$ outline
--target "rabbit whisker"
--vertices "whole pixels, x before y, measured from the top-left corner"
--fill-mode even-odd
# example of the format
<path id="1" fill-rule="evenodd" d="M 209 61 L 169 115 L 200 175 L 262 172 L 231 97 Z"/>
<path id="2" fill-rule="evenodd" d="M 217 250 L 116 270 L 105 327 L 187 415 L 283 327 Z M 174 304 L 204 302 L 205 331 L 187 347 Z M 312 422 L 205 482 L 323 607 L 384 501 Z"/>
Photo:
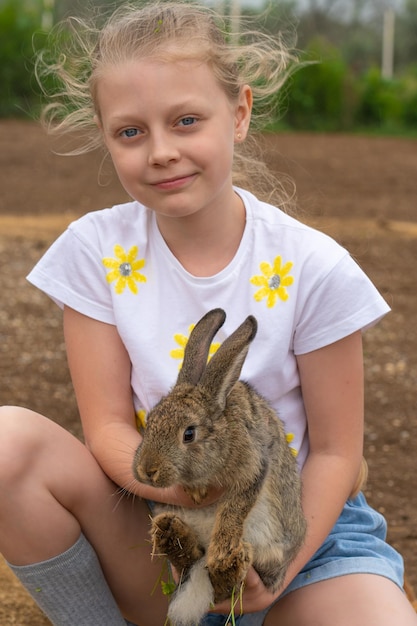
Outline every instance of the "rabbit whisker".
<path id="1" fill-rule="evenodd" d="M 118 497 L 113 509 L 113 512 L 115 512 L 124 498 L 128 498 L 126 499 L 132 498 L 132 506 L 134 503 L 134 501 L 136 497 L 128 488 L 123 487 L 119 487 L 114 493 L 114 496 Z"/>

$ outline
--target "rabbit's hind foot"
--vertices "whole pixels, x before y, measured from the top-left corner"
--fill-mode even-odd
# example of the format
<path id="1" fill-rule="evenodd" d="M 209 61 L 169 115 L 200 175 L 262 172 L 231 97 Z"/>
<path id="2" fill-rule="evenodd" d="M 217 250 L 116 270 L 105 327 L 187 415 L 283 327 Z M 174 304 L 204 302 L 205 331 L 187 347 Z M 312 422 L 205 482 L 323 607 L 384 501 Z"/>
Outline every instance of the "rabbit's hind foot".
<path id="1" fill-rule="evenodd" d="M 233 590 L 239 588 L 246 576 L 248 570 L 252 562 L 252 547 L 246 542 L 242 541 L 236 546 L 230 546 L 228 552 L 221 554 L 220 551 L 210 550 L 207 561 L 207 565 L 211 582 L 213 586 L 215 601 L 216 603 L 231 597 Z"/>
<path id="2" fill-rule="evenodd" d="M 204 555 L 204 550 L 199 543 L 196 535 L 192 529 L 186 524 L 174 513 L 161 513 L 152 519 L 152 526 L 151 533 L 153 549 L 151 554 L 159 556 L 166 556 L 173 566 L 179 571 L 187 572 L 189 568 Z"/>

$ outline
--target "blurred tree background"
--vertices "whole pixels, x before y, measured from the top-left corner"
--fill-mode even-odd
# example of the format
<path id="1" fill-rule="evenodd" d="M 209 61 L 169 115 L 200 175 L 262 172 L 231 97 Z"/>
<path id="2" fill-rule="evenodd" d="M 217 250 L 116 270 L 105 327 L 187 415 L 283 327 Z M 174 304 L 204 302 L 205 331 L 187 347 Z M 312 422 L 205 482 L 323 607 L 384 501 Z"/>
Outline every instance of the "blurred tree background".
<path id="1" fill-rule="evenodd" d="M 239 12 L 252 18 L 258 26 L 273 34 L 284 32 L 296 35 L 301 61 L 312 61 L 293 74 L 280 97 L 270 127 L 327 131 L 353 131 L 363 130 L 394 133 L 417 133 L 417 0 L 263 0 L 205 0 L 208 4 L 232 17 Z M 45 46 L 50 28 L 67 15 L 81 15 L 94 9 L 111 10 L 121 3 L 116 0 L 91 0 L 87 3 L 80 0 L 0 0 L 0 117 L 15 116 L 37 117 L 42 96 L 33 74 L 34 52 Z"/>

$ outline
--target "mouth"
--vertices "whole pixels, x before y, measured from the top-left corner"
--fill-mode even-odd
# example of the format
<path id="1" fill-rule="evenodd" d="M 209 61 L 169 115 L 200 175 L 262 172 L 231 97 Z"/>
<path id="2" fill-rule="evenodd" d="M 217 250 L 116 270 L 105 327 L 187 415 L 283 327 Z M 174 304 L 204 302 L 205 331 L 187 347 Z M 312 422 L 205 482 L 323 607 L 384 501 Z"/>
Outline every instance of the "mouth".
<path id="1" fill-rule="evenodd" d="M 163 190 L 172 190 L 179 189 L 187 185 L 193 181 L 197 174 L 189 174 L 191 175 L 178 176 L 161 180 L 150 184 L 152 187 Z"/>

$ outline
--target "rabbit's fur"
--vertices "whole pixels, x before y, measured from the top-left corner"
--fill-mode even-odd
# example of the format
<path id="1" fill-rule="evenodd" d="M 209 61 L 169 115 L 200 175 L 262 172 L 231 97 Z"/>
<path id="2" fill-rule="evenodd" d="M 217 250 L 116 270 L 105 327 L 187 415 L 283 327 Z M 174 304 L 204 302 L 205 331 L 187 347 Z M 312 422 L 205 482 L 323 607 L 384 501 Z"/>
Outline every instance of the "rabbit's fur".
<path id="1" fill-rule="evenodd" d="M 289 448 L 281 422 L 272 408 L 249 384 L 238 380 L 249 346 L 257 331 L 256 319 L 250 315 L 223 343 L 207 364 L 207 357 L 212 340 L 226 318 L 222 309 L 214 309 L 205 315 L 193 329 L 185 350 L 184 361 L 175 386 L 149 413 L 143 439 L 136 452 L 133 467 L 137 480 L 157 487 L 182 486 L 196 504 L 202 504 L 210 486 L 220 487 L 223 494 L 215 504 L 199 508 L 187 508 L 157 503 L 151 531 L 154 554 L 165 555 L 181 575 L 181 580 L 170 604 L 169 617 L 173 623 L 188 626 L 197 624 L 213 603 L 230 597 L 234 588 L 238 592 L 249 566 L 253 565 L 267 588 L 274 592 L 283 581 L 288 566 L 303 543 L 306 525 L 301 506 L 301 482 L 295 459 Z"/>

